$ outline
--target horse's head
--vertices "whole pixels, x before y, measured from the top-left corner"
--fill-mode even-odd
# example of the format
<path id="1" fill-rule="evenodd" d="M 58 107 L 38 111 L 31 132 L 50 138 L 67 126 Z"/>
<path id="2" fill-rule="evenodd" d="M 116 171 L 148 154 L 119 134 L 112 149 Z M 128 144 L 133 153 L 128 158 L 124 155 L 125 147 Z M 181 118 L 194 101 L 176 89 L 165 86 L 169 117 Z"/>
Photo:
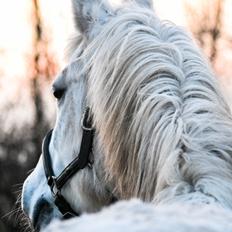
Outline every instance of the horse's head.
<path id="1" fill-rule="evenodd" d="M 227 106 L 213 78 L 212 73 L 192 39 L 180 28 L 156 18 L 151 10 L 153 4 L 148 0 L 128 1 L 125 8 L 112 9 L 104 0 L 73 0 L 76 25 L 81 34 L 75 41 L 75 48 L 70 63 L 53 84 L 54 95 L 58 101 L 58 112 L 56 125 L 52 133 L 45 138 L 43 153 L 44 165 L 42 158 L 33 172 L 25 182 L 23 190 L 23 209 L 28 214 L 34 225 L 40 228 L 47 224 L 52 218 L 62 216 L 60 212 L 73 212 L 77 214 L 96 211 L 116 199 L 128 199 L 134 197 L 147 201 L 161 202 L 188 201 L 208 203 L 217 201 L 225 205 L 231 204 L 232 186 L 228 183 L 232 180 L 231 165 L 232 144 L 231 140 L 232 128 L 231 117 Z M 95 127 L 94 137 L 89 127 Z M 84 113 L 88 105 L 90 114 Z"/>
<path id="2" fill-rule="evenodd" d="M 93 90 L 90 91 L 89 84 L 89 77 L 92 67 L 93 54 L 95 54 L 96 44 L 100 41 L 95 41 L 95 37 L 98 37 L 102 30 L 118 13 L 106 3 L 99 0 L 73 0 L 73 5 L 75 16 L 75 22 L 80 34 L 75 41 L 75 50 L 66 69 L 58 76 L 53 85 L 54 98 L 57 98 L 58 107 L 57 118 L 55 126 L 48 144 L 48 149 L 49 157 L 54 176 L 58 176 L 67 166 L 68 164 L 76 158 L 80 152 L 81 143 L 83 136 L 83 124 L 82 120 L 86 107 L 90 106 L 91 113 L 94 114 L 92 108 L 98 109 L 92 104 L 93 99 L 91 95 Z M 92 146 L 92 151 L 88 158 L 93 163 L 92 167 L 86 166 L 70 178 L 64 185 L 61 190 L 61 194 L 72 208 L 78 214 L 84 212 L 93 212 L 98 210 L 103 206 L 110 204 L 114 196 L 113 180 L 107 181 L 107 174 L 104 165 L 104 155 L 105 151 L 98 133 L 98 128 L 96 128 Z M 24 211 L 29 217 L 34 227 L 40 229 L 49 223 L 55 217 L 60 218 L 63 216 L 54 204 L 54 198 L 48 185 L 44 169 L 43 157 L 41 157 L 36 167 L 26 180 L 23 187 L 22 203 L 22 207 Z M 149 1 L 137 1 L 142 8 L 150 7 Z M 98 122 L 96 118 L 94 125 Z M 98 102 L 100 109 L 101 102 Z M 108 47 L 104 49 L 112 49 Z M 99 62 L 104 62 L 104 59 Z"/>

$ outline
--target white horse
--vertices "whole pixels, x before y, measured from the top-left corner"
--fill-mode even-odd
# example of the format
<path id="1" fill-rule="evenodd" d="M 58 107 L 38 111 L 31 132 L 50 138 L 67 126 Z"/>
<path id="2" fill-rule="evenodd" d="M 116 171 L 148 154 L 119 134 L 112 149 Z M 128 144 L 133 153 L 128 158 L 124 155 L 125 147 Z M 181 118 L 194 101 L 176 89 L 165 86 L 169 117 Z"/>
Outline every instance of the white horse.
<path id="1" fill-rule="evenodd" d="M 87 167 L 76 173 L 63 187 L 61 193 L 74 211 L 79 214 L 99 211 L 102 207 L 110 205 L 113 198 L 124 200 L 135 198 L 158 205 L 185 204 L 196 204 L 199 208 L 203 205 L 208 204 L 232 210 L 232 120 L 230 111 L 219 89 L 218 84 L 207 62 L 188 34 L 180 28 L 170 23 L 161 21 L 153 14 L 151 1 L 147 0 L 127 1 L 123 7 L 115 9 L 105 1 L 97 0 L 73 0 L 76 27 L 80 33 L 72 44 L 72 56 L 69 64 L 53 84 L 54 94 L 58 101 L 58 111 L 56 124 L 49 145 L 52 167 L 56 177 L 76 157 L 80 150 L 83 131 L 81 123 L 83 113 L 87 105 L 90 107 L 95 133 L 92 152 L 90 158 L 93 162 L 93 168 Z M 33 172 L 24 183 L 22 199 L 22 207 L 36 229 L 42 229 L 54 218 L 61 218 L 62 216 L 55 204 L 45 176 L 42 157 Z"/>

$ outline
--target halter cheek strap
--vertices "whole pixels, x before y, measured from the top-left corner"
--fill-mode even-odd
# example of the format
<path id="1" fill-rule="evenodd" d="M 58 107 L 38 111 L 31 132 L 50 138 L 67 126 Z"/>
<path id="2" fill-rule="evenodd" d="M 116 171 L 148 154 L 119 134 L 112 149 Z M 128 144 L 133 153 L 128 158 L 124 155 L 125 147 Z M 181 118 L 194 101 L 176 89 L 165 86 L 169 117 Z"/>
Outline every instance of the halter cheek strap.
<path id="1" fill-rule="evenodd" d="M 52 129 L 46 136 L 43 142 L 43 146 L 42 148 L 43 152 L 42 157 L 43 155 L 43 163 L 44 167 L 45 175 L 47 179 L 47 183 L 51 190 L 52 194 L 54 198 L 54 202 L 57 207 L 62 214 L 64 218 L 69 218 L 75 216 L 79 216 L 79 214 L 74 211 L 70 205 L 63 196 L 61 192 L 62 187 L 66 184 L 69 179 L 73 177 L 76 173 L 88 166 L 92 165 L 89 161 L 89 157 L 92 151 L 92 147 L 94 134 L 94 130 L 92 127 L 92 121 L 90 116 L 89 118 L 89 108 L 87 108 L 84 114 L 82 121 L 82 127 L 83 133 L 82 138 L 79 155 L 62 171 L 60 175 L 56 177 L 53 170 L 51 156 L 49 150 L 49 146 L 53 131 Z"/>

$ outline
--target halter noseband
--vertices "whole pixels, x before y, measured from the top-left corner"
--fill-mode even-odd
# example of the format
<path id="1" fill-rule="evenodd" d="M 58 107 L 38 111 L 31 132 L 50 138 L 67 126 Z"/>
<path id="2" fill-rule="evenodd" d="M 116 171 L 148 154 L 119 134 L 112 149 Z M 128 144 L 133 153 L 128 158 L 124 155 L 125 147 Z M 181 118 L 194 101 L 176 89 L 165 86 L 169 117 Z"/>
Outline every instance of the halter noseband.
<path id="1" fill-rule="evenodd" d="M 88 166 L 92 166 L 89 160 L 89 157 L 92 151 L 92 147 L 94 134 L 94 130 L 92 127 L 92 121 L 89 115 L 89 108 L 86 108 L 82 121 L 82 127 L 83 133 L 82 138 L 79 155 L 62 171 L 60 175 L 56 177 L 53 170 L 51 156 L 49 150 L 49 145 L 51 140 L 53 129 L 48 133 L 44 139 L 42 149 L 43 163 L 46 179 L 47 177 L 47 183 L 51 190 L 52 194 L 54 198 L 54 202 L 57 207 L 62 214 L 64 218 L 68 218 L 80 215 L 74 211 L 70 205 L 63 196 L 61 192 L 62 188 L 72 176 L 81 170 Z"/>

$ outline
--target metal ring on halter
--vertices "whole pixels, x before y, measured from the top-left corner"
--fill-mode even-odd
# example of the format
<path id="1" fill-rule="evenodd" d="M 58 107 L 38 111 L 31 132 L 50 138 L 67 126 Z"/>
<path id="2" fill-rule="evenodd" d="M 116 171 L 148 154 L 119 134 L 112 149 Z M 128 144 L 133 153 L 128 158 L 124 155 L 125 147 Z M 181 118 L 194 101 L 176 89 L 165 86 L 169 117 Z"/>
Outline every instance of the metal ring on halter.
<path id="1" fill-rule="evenodd" d="M 90 131 L 94 130 L 92 126 L 92 118 L 88 118 L 92 116 L 89 116 L 89 110 L 88 106 L 83 114 L 81 121 L 81 126 L 83 130 Z"/>

